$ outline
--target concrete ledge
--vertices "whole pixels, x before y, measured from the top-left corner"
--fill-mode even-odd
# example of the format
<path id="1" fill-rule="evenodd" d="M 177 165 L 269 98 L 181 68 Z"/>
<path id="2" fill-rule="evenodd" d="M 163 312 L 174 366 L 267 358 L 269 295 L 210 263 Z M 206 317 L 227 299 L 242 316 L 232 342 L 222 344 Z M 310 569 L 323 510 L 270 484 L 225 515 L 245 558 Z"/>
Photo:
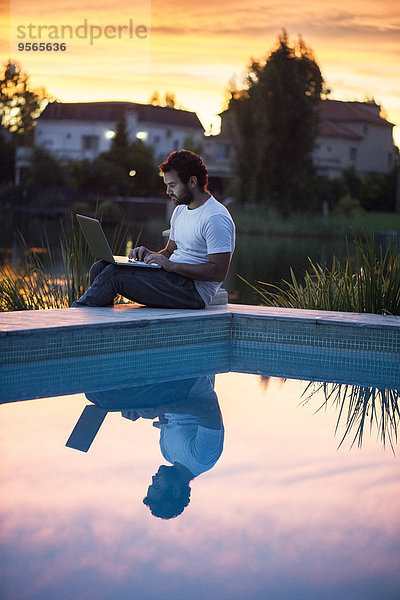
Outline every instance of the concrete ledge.
<path id="1" fill-rule="evenodd" d="M 126 351 L 210 343 L 229 342 L 234 346 L 246 344 L 273 344 L 320 349 L 351 350 L 384 354 L 400 354 L 400 317 L 276 308 L 230 304 L 209 307 L 204 310 L 154 309 L 136 305 L 117 305 L 113 307 L 61 309 L 37 311 L 19 311 L 0 314 L 0 364 L 8 364 L 107 353 L 117 353 Z"/>
<path id="2" fill-rule="evenodd" d="M 201 310 L 151 309 L 136 305 L 119 305 L 114 307 L 11 312 L 0 314 L 0 403 L 39 397 L 77 393 L 83 390 L 104 390 L 114 386 L 123 388 L 135 382 L 144 384 L 156 381 L 165 381 L 203 374 L 231 371 L 319 381 L 343 382 L 356 385 L 400 389 L 400 317 L 383 317 L 374 315 L 282 309 L 243 305 L 220 305 Z"/>
<path id="3" fill-rule="evenodd" d="M 0 313 L 0 337 L 14 333 L 25 333 L 57 327 L 58 328 L 100 325 L 171 319 L 189 319 L 195 317 L 206 318 L 210 316 L 233 315 L 255 317 L 271 320 L 293 320 L 301 322 L 328 323 L 344 326 L 363 327 L 377 327 L 386 330 L 392 328 L 400 331 L 400 316 L 384 316 L 369 314 L 279 308 L 250 305 L 228 304 L 212 306 L 202 310 L 164 309 L 147 308 L 141 305 L 129 304 L 124 305 L 120 304 L 111 307 L 91 308 L 74 308 L 33 311 L 16 311 Z"/>

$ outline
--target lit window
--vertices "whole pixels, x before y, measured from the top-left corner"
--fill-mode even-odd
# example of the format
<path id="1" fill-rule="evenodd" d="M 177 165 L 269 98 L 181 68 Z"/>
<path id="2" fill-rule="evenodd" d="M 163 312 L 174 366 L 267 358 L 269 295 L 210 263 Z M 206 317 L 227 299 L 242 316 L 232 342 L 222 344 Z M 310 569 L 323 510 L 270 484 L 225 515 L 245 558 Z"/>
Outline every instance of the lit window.
<path id="1" fill-rule="evenodd" d="M 105 131 L 104 135 L 106 139 L 112 139 L 114 138 L 116 134 L 115 131 L 111 130 L 106 130 L 108 131 Z"/>

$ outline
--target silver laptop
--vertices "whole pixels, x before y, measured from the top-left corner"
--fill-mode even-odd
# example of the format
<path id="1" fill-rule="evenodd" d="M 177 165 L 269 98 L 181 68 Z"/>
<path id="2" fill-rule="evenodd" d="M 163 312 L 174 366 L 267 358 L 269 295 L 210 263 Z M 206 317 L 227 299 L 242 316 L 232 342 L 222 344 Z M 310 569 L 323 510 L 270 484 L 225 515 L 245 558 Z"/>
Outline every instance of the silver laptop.
<path id="1" fill-rule="evenodd" d="M 162 268 L 158 265 L 145 263 L 145 262 L 134 259 L 130 259 L 125 256 L 117 256 L 113 255 L 100 223 L 99 220 L 78 214 L 76 214 L 77 219 L 81 227 L 91 251 L 96 259 L 103 260 L 110 263 L 123 266 L 154 268 Z"/>

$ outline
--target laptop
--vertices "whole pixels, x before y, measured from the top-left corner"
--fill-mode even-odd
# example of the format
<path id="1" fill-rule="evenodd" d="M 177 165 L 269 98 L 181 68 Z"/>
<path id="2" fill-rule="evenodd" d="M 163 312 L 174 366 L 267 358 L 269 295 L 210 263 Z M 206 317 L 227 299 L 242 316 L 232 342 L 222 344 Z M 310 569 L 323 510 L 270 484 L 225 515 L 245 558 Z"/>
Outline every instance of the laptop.
<path id="1" fill-rule="evenodd" d="M 84 452 L 88 451 L 102 424 L 106 416 L 109 411 L 94 405 L 87 405 L 84 409 L 69 438 L 65 446 Z"/>
<path id="2" fill-rule="evenodd" d="M 125 256 L 117 256 L 113 255 L 99 220 L 78 214 L 76 214 L 77 219 L 81 227 L 91 251 L 96 259 L 105 261 L 114 264 L 122 266 L 156 268 L 161 268 L 160 265 L 150 264 L 134 259 L 130 259 Z"/>

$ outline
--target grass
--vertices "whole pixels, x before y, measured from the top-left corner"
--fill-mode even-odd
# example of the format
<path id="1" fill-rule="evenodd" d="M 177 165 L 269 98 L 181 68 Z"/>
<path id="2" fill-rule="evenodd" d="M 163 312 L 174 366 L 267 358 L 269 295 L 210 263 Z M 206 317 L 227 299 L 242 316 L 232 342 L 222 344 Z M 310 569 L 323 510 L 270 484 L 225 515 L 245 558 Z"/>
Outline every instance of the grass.
<path id="1" fill-rule="evenodd" d="M 24 256 L 22 265 L 14 265 L 6 264 L 0 267 L 0 310 L 5 311 L 67 308 L 84 293 L 88 286 L 89 280 L 88 272 L 93 259 L 79 227 L 73 220 L 68 232 L 62 224 L 59 239 L 59 245 L 61 256 L 61 270 L 59 258 L 53 253 L 49 244 L 46 239 L 41 243 L 45 251 L 40 254 L 29 248 L 21 235 L 21 242 Z M 112 246 L 119 254 L 123 242 L 122 225 L 114 231 Z M 137 246 L 141 231 L 135 243 Z"/>
<path id="2" fill-rule="evenodd" d="M 347 245 L 347 256 L 343 264 L 334 256 L 330 268 L 325 265 L 315 264 L 309 258 L 310 268 L 306 273 L 303 282 L 299 282 L 291 268 L 291 281 L 283 281 L 280 286 L 259 281 L 254 285 L 241 278 L 258 294 L 264 305 L 291 308 L 381 314 L 400 315 L 400 256 L 397 243 L 393 240 L 385 251 L 381 245 L 377 248 L 373 236 L 353 239 L 354 250 L 352 254 Z"/>
<path id="3" fill-rule="evenodd" d="M 66 308 L 85 291 L 88 284 L 88 268 L 90 264 L 90 257 L 86 244 L 76 226 L 69 234 L 63 229 L 59 239 L 61 254 L 62 268 L 60 274 L 59 259 L 55 257 L 47 240 L 41 242 L 45 252 L 39 254 L 29 248 L 25 241 L 21 237 L 21 242 L 23 250 L 23 265 L 5 265 L 0 267 L 0 307 L 2 311 L 47 309 L 56 308 Z"/>
<path id="4" fill-rule="evenodd" d="M 366 212 L 353 217 L 332 214 L 326 217 L 319 215 L 291 215 L 285 219 L 274 210 L 269 210 L 260 206 L 249 205 L 245 208 L 235 203 L 228 207 L 236 224 L 239 233 L 267 234 L 272 235 L 291 235 L 333 237 L 344 237 L 352 232 L 356 234 L 375 234 L 379 232 L 395 231 L 400 233 L 400 213 Z"/>
<path id="5" fill-rule="evenodd" d="M 323 389 L 325 399 L 317 412 L 330 405 L 338 410 L 338 416 L 335 433 L 339 430 L 342 422 L 344 422 L 344 432 L 338 447 L 340 447 L 353 430 L 354 436 L 351 444 L 352 448 L 357 442 L 358 448 L 362 447 L 364 430 L 367 426 L 371 431 L 376 428 L 384 448 L 389 443 L 393 452 L 397 439 L 397 433 L 400 416 L 399 401 L 399 390 L 382 389 L 352 385 L 332 383 L 322 383 L 310 382 L 303 393 L 305 397 L 302 401 L 303 405 L 309 402 L 313 396 Z"/>

